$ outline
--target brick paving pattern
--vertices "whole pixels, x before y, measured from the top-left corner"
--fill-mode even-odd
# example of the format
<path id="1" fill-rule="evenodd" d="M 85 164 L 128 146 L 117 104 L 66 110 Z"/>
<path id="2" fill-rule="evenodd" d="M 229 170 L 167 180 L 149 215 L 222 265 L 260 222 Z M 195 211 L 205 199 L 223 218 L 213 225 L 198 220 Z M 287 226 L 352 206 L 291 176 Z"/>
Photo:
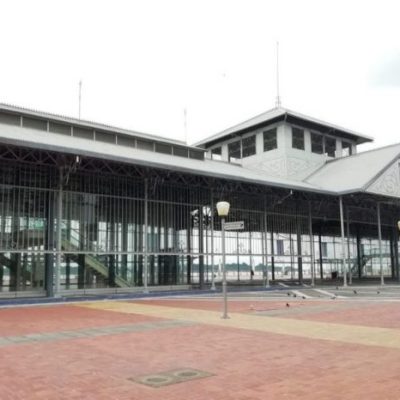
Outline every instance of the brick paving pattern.
<path id="1" fill-rule="evenodd" d="M 181 400 L 336 399 L 400 399 L 400 303 L 397 299 L 381 301 L 364 299 L 356 300 L 303 299 L 249 298 L 231 298 L 229 305 L 230 320 L 221 320 L 221 298 L 201 299 L 196 298 L 135 301 L 112 301 L 86 302 L 69 305 L 25 307 L 0 309 L 0 400 L 39 399 Z M 136 380 L 142 377 L 166 372 L 187 369 L 202 371 L 208 376 L 159 387 L 146 386 Z"/>

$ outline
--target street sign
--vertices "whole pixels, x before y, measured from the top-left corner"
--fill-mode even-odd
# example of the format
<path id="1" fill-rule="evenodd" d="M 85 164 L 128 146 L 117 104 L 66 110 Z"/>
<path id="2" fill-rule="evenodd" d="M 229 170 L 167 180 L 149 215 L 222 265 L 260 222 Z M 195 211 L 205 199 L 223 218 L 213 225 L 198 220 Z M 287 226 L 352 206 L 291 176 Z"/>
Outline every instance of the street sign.
<path id="1" fill-rule="evenodd" d="M 230 230 L 240 230 L 244 229 L 244 221 L 234 221 L 232 222 L 226 222 L 224 225 L 224 229 L 229 231 Z"/>

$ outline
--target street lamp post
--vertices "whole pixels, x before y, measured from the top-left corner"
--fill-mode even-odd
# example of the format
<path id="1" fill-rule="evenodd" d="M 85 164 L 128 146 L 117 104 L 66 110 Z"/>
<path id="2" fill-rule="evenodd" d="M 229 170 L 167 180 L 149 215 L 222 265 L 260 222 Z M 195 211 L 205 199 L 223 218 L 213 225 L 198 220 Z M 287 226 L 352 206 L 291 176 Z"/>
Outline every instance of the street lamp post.
<path id="1" fill-rule="evenodd" d="M 226 276 L 225 253 L 225 219 L 228 215 L 230 206 L 229 202 L 221 201 L 216 204 L 216 206 L 218 215 L 221 219 L 222 244 L 222 258 L 223 278 L 222 282 L 223 296 L 223 312 L 222 319 L 229 319 L 228 313 L 227 300 L 227 283 Z"/>

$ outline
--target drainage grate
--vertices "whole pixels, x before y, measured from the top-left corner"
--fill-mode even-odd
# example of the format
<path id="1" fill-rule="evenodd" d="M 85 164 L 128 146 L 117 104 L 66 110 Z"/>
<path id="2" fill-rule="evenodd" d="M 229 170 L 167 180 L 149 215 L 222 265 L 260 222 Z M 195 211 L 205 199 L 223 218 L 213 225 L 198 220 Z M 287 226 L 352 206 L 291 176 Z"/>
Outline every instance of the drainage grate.
<path id="1" fill-rule="evenodd" d="M 214 375 L 204 371 L 188 368 L 175 370 L 154 374 L 139 377 L 135 378 L 130 378 L 130 380 L 138 383 L 157 388 L 163 386 L 185 382 L 191 380 L 204 378 L 209 377 Z"/>

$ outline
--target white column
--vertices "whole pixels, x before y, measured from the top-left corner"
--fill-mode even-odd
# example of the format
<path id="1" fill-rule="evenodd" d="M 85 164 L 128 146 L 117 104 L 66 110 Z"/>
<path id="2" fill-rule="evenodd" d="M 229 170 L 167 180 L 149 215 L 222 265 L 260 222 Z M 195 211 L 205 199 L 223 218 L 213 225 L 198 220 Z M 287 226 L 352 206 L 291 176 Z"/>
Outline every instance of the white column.
<path id="1" fill-rule="evenodd" d="M 211 271 L 212 275 L 211 282 L 211 290 L 216 290 L 215 284 L 214 271 L 214 203 L 213 192 L 211 189 L 211 206 L 210 204 L 211 210 Z"/>
<path id="2" fill-rule="evenodd" d="M 349 211 L 347 207 L 346 211 L 346 215 L 347 231 L 347 258 L 348 262 L 349 278 L 349 283 L 351 286 L 352 282 L 352 269 L 350 253 L 350 228 Z"/>
<path id="3" fill-rule="evenodd" d="M 311 266 L 311 286 L 315 286 L 315 265 L 314 246 L 313 234 L 312 223 L 312 213 L 311 204 L 309 201 L 309 225 L 310 245 L 310 254 L 311 262 L 310 260 Z"/>
<path id="4" fill-rule="evenodd" d="M 145 179 L 144 184 L 145 195 L 144 210 L 144 239 L 143 237 L 144 243 L 144 256 L 143 277 L 143 291 L 144 293 L 148 293 L 148 181 L 149 180 Z"/>
<path id="5" fill-rule="evenodd" d="M 343 282 L 343 286 L 347 288 L 347 274 L 346 261 L 345 240 L 344 220 L 343 211 L 343 203 L 342 196 L 339 197 L 340 214 L 341 234 L 341 252 L 342 266 L 344 279 Z"/>
<path id="6" fill-rule="evenodd" d="M 377 218 L 378 230 L 379 250 L 380 271 L 380 277 L 381 285 L 384 285 L 383 263 L 382 246 L 382 241 L 381 222 L 381 215 L 380 204 L 378 201 L 377 206 Z"/>
<path id="7" fill-rule="evenodd" d="M 60 288 L 61 264 L 62 239 L 62 207 L 63 185 L 63 170 L 60 166 L 59 173 L 59 185 L 57 197 L 57 209 L 56 242 L 56 257 L 55 280 L 55 285 L 54 296 L 57 297 L 59 296 Z"/>

